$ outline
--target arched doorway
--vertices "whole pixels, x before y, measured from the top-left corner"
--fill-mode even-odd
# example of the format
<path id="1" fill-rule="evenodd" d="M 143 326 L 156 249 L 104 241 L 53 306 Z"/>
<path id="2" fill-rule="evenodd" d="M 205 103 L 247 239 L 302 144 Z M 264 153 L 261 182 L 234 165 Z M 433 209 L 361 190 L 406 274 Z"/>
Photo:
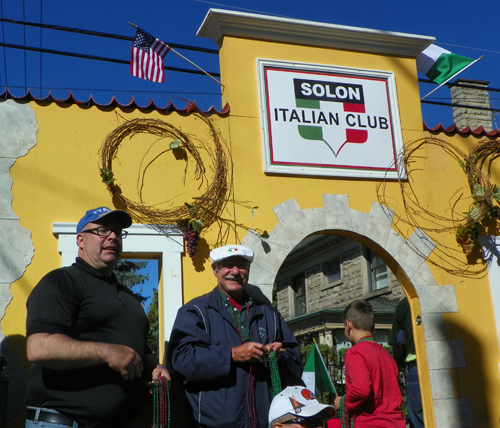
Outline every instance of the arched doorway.
<path id="1" fill-rule="evenodd" d="M 447 340 L 443 315 L 458 311 L 454 285 L 438 285 L 425 261 L 434 249 L 435 245 L 425 233 L 418 228 L 407 241 L 391 228 L 393 215 L 392 211 L 374 201 L 368 214 L 349 208 L 348 195 L 323 195 L 323 207 L 302 210 L 294 198 L 272 208 L 279 222 L 266 239 L 250 230 L 241 242 L 256 251 L 249 282 L 259 287 L 266 296 L 271 299 L 274 280 L 284 260 L 297 244 L 310 235 L 331 232 L 359 241 L 377 253 L 391 269 L 409 297 L 414 319 L 420 316 L 421 320 L 415 329 L 415 340 L 426 347 L 417 345 L 423 402 L 427 426 L 446 427 L 465 427 L 473 425 L 471 404 L 468 398 L 456 398 L 453 390 L 452 369 L 465 367 L 465 359 L 461 340 Z"/>

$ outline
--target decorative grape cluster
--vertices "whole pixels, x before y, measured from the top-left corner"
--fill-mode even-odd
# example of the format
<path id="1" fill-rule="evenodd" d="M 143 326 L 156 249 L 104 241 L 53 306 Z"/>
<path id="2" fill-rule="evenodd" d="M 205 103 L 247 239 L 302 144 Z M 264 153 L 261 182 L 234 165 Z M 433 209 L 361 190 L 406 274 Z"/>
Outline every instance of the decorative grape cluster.
<path id="1" fill-rule="evenodd" d="M 460 243 L 466 256 L 469 256 L 472 252 L 476 244 L 476 241 L 472 233 L 466 233 L 464 236 L 460 237 Z"/>
<path id="2" fill-rule="evenodd" d="M 465 227 L 458 227 L 456 233 L 456 238 L 458 242 L 462 248 L 466 256 L 469 256 L 473 251 L 476 246 L 479 233 L 479 228 L 476 222 L 472 224 Z"/>
<path id="3" fill-rule="evenodd" d="M 189 222 L 183 230 L 183 234 L 184 240 L 186 244 L 186 249 L 191 259 L 193 260 L 195 256 L 199 238 L 199 232 L 193 229 L 193 225 Z"/>

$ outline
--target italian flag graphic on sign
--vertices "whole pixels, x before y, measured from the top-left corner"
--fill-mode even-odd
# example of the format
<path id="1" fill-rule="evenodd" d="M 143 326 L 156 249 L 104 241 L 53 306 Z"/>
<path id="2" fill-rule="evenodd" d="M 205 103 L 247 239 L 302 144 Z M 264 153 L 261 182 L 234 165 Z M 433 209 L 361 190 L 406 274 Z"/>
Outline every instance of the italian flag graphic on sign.
<path id="1" fill-rule="evenodd" d="M 368 133 L 366 130 L 350 129 L 345 129 L 346 137 L 344 142 L 336 152 L 324 138 L 323 135 L 323 128 L 319 126 L 298 125 L 298 131 L 301 137 L 307 140 L 323 141 L 331 151 L 336 158 L 344 146 L 344 145 L 349 143 L 360 144 L 365 143 L 368 138 Z M 343 108 L 344 112 L 348 112 L 365 113 L 364 105 L 360 105 L 347 103 L 343 103 Z M 320 109 L 320 101 L 311 101 L 301 102 L 302 100 L 297 99 L 296 102 L 297 107 Z"/>
<path id="2" fill-rule="evenodd" d="M 341 86 L 331 82 L 312 82 L 300 79 L 294 79 L 294 84 L 297 108 L 318 110 L 318 123 L 321 113 L 321 102 L 333 102 L 342 104 L 344 112 L 355 113 L 365 113 L 365 107 L 362 87 L 358 85 Z M 345 128 L 345 139 L 339 147 L 335 151 L 335 146 L 325 139 L 322 126 L 312 125 L 298 125 L 298 131 L 300 136 L 306 140 L 319 141 L 324 142 L 336 159 L 344 146 L 349 143 L 358 144 L 362 144 L 366 142 L 368 138 L 368 130 Z"/>

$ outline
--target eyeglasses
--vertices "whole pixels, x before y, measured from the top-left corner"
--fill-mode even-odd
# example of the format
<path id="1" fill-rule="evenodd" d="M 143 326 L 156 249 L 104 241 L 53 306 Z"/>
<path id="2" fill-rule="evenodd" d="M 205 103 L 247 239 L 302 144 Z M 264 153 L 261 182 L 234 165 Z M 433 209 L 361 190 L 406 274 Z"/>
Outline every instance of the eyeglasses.
<path id="1" fill-rule="evenodd" d="M 80 233 L 90 233 L 98 235 L 100 237 L 104 237 L 106 238 L 110 236 L 112 232 L 114 232 L 116 236 L 121 238 L 124 239 L 127 237 L 128 233 L 127 231 L 123 231 L 120 229 L 112 229 L 105 227 L 96 227 L 98 228 L 94 228 L 81 231 Z"/>
<path id="2" fill-rule="evenodd" d="M 297 417 L 297 418 L 282 422 L 282 424 L 298 424 L 304 427 L 309 428 L 326 428 L 326 420 L 317 418 L 311 418 Z"/>

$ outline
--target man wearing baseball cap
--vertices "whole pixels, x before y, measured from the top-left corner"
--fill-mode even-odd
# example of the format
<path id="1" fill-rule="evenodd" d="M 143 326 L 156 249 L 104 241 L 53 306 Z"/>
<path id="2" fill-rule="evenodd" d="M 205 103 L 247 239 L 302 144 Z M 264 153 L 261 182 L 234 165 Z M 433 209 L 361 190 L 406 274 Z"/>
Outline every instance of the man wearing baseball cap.
<path id="1" fill-rule="evenodd" d="M 336 414 L 335 408 L 331 406 L 319 403 L 312 392 L 302 386 L 292 386 L 284 389 L 281 393 L 274 397 L 269 412 L 269 428 L 327 428 L 327 420 L 334 418 Z"/>
<path id="2" fill-rule="evenodd" d="M 273 350 L 278 360 L 279 372 L 283 386 L 301 383 L 302 368 L 298 343 L 280 314 L 266 302 L 256 297 L 250 297 L 245 288 L 248 282 L 250 268 L 254 255 L 250 248 L 240 245 L 227 245 L 211 251 L 212 268 L 217 284 L 213 291 L 195 299 L 180 308 L 172 330 L 167 357 L 172 367 L 181 380 L 198 427 L 237 428 L 266 427 L 269 408 L 272 399 L 271 368 L 267 357 Z"/>
<path id="3" fill-rule="evenodd" d="M 54 270 L 41 279 L 28 298 L 27 333 L 27 356 L 32 365 L 28 380 L 26 427 L 116 428 L 125 426 L 140 413 L 145 396 L 147 376 L 141 377 L 144 369 L 152 370 L 152 379 L 169 375 L 167 370 L 157 365 L 152 355 L 148 355 L 146 341 L 149 325 L 148 320 L 137 297 L 127 288 L 118 283 L 113 272 L 119 262 L 122 251 L 122 241 L 128 234 L 123 229 L 131 227 L 132 219 L 125 211 L 99 207 L 86 212 L 77 225 L 76 242 L 78 246 L 78 256 L 72 266 Z"/>

